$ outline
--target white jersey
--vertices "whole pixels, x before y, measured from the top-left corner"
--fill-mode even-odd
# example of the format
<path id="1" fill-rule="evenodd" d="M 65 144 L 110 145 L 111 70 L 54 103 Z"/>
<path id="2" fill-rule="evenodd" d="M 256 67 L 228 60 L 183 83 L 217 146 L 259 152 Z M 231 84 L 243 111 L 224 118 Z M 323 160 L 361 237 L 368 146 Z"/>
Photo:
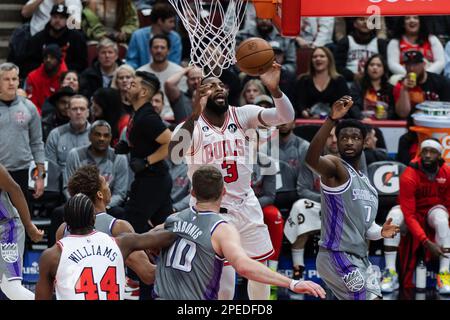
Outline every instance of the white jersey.
<path id="1" fill-rule="evenodd" d="M 207 164 L 215 166 L 221 171 L 224 178 L 226 193 L 222 201 L 222 206 L 227 207 L 242 203 L 242 200 L 254 195 L 251 185 L 251 178 L 255 156 L 255 152 L 252 146 L 256 138 L 256 126 L 261 125 L 257 119 L 257 115 L 264 109 L 254 105 L 247 105 L 242 107 L 229 107 L 223 126 L 219 128 L 209 123 L 205 117 L 201 115 L 196 123 L 193 134 L 193 140 L 190 151 L 186 155 L 186 161 L 188 165 L 188 176 L 191 181 L 193 173 L 201 166 Z"/>
<path id="2" fill-rule="evenodd" d="M 101 232 L 94 231 L 87 235 L 68 235 L 57 242 L 62 251 L 55 279 L 55 288 L 57 300 L 124 300 L 125 279 L 124 261 L 120 250 L 114 239 L 106 234 Z"/>

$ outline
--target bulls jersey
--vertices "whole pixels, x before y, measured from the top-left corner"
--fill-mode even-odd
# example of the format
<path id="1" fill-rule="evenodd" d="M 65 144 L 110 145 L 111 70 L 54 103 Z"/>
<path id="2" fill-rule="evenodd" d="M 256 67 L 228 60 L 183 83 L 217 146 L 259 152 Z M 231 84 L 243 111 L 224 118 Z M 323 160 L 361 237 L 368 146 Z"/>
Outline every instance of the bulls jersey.
<path id="1" fill-rule="evenodd" d="M 102 232 L 94 231 L 87 235 L 69 235 L 59 241 L 58 244 L 61 249 L 61 255 L 55 279 L 55 284 L 56 298 L 59 300 L 123 300 L 125 287 L 125 278 L 124 261 L 121 252 L 114 239 Z"/>
<path id="2" fill-rule="evenodd" d="M 366 232 L 374 221 L 377 213 L 378 205 L 378 194 L 365 175 L 357 171 L 343 160 L 341 160 L 349 174 L 349 180 L 343 185 L 335 188 L 329 187 L 321 183 L 321 193 L 322 197 L 321 206 L 321 238 L 319 245 L 324 248 L 333 251 L 342 251 L 354 254 L 360 257 L 364 257 L 367 255 Z"/>
<path id="3" fill-rule="evenodd" d="M 256 138 L 256 127 L 262 125 L 258 119 L 258 114 L 263 108 L 253 105 L 248 105 L 241 107 L 230 107 L 225 116 L 224 125 L 220 128 L 213 126 L 202 114 L 199 118 L 194 129 L 193 136 L 193 141 L 189 151 L 186 156 L 186 160 L 188 165 L 188 176 L 191 181 L 193 173 L 200 167 L 207 164 L 215 166 L 221 171 L 224 178 L 226 193 L 223 199 L 222 203 L 225 207 L 236 204 L 236 200 L 242 200 L 254 194 L 251 185 L 251 177 L 253 170 L 253 164 L 256 163 L 256 153 L 253 148 Z"/>

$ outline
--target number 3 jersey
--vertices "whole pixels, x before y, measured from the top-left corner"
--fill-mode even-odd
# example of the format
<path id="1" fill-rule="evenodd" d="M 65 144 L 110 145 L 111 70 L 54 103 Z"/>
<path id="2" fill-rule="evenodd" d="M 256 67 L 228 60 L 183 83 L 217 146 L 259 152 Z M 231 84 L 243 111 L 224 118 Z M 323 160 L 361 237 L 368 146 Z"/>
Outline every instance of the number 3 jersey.
<path id="1" fill-rule="evenodd" d="M 55 279 L 55 288 L 57 300 L 120 300 L 124 299 L 125 279 L 124 261 L 120 249 L 113 238 L 106 234 L 101 232 L 94 231 L 87 235 L 69 235 L 63 238 L 57 243 L 61 249 L 61 255 Z"/>
<path id="2" fill-rule="evenodd" d="M 162 299 L 179 300 L 216 300 L 218 297 L 218 292 L 224 259 L 216 254 L 211 241 L 212 234 L 217 226 L 222 223 L 226 223 L 219 215 L 213 212 L 198 212 L 192 207 L 180 212 L 169 216 L 165 223 L 165 229 L 177 234 L 177 239 L 171 247 L 162 250 L 157 266 L 154 292 L 156 296 Z"/>
<path id="3" fill-rule="evenodd" d="M 251 129 L 261 125 L 258 119 L 259 112 L 265 109 L 253 105 L 248 105 L 241 107 L 230 107 L 225 115 L 225 120 L 221 128 L 216 127 L 209 122 L 203 115 L 200 116 L 195 126 L 192 139 L 193 141 L 186 155 L 185 159 L 188 165 L 188 176 L 191 181 L 193 173 L 201 166 L 206 164 L 215 166 L 221 171 L 224 178 L 226 193 L 222 202 L 222 206 L 229 207 L 237 204 L 237 201 L 241 201 L 254 194 L 251 185 L 251 177 L 253 170 L 254 158 L 255 154 L 251 147 L 256 141 L 256 130 Z M 191 205 L 196 204 L 191 201 Z"/>

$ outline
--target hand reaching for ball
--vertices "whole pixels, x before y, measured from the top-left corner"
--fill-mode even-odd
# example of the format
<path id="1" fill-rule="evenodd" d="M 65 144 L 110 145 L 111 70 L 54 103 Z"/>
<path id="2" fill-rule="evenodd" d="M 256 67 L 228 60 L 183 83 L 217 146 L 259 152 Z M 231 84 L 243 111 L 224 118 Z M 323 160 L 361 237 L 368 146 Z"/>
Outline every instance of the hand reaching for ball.
<path id="1" fill-rule="evenodd" d="M 279 87 L 279 84 L 281 72 L 281 65 L 275 62 L 273 62 L 272 67 L 267 71 L 263 74 L 260 75 L 260 78 L 264 85 L 269 91 L 274 98 L 279 98 L 283 95 Z"/>

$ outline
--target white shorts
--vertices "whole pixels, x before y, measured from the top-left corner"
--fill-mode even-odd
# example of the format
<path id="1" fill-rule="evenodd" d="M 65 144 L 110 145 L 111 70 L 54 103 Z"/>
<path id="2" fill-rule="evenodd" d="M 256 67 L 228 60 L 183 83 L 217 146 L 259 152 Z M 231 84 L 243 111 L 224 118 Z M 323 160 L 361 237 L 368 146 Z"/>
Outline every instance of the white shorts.
<path id="1" fill-rule="evenodd" d="M 300 199 L 293 204 L 289 217 L 286 222 L 284 229 L 284 233 L 287 239 L 292 243 L 296 242 L 297 237 L 303 234 L 313 231 L 319 231 L 321 228 L 320 214 L 321 208 L 321 204 L 317 202 L 306 199 Z"/>
<path id="2" fill-rule="evenodd" d="M 262 210 L 258 200 L 253 194 L 244 200 L 240 205 L 236 204 L 230 205 L 221 205 L 229 211 L 221 215 L 223 219 L 232 224 L 236 227 L 240 235 L 241 244 L 248 256 L 254 260 L 263 261 L 267 260 L 274 252 L 267 225 L 264 224 L 264 219 Z"/>

